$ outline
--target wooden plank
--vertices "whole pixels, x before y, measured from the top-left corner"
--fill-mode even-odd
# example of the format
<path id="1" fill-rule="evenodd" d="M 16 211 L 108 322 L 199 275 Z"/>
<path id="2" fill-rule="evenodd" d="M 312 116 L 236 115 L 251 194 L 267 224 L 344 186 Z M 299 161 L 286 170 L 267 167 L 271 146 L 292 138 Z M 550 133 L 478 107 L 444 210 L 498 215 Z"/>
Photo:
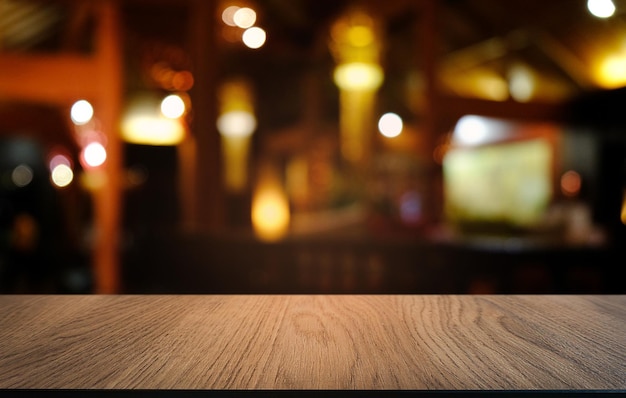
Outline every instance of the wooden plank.
<path id="1" fill-rule="evenodd" d="M 102 77 L 98 73 L 98 66 L 95 58 L 77 55 L 60 54 L 52 55 L 5 53 L 0 53 L 0 99 L 8 99 L 22 101 L 28 101 L 68 106 L 78 99 L 88 99 L 92 101 L 96 98 L 103 87 Z"/>
<path id="2" fill-rule="evenodd" d="M 0 295 L 0 388 L 8 389 L 318 389 L 507 390 L 549 390 L 626 391 L 626 295 L 549 296 L 525 295 L 218 295 L 140 296 L 128 295 L 42 296 Z"/>

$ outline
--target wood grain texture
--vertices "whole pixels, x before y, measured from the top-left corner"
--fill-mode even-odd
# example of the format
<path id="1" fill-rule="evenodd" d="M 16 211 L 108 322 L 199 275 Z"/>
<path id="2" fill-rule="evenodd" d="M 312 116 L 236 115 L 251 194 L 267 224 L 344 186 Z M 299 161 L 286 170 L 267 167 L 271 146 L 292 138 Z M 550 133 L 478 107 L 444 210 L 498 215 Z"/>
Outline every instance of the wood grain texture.
<path id="1" fill-rule="evenodd" d="M 140 296 L 118 295 L 48 296 L 0 295 L 0 388 L 197 389 L 366 389 L 523 390 L 626 390 L 626 296 L 440 295 L 220 295 Z"/>

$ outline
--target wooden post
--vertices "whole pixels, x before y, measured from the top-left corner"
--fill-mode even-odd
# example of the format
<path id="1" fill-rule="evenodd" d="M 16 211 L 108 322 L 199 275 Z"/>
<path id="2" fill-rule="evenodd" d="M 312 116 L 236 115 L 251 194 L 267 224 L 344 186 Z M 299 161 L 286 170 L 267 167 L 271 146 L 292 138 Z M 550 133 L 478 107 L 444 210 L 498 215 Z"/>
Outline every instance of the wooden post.
<path id="1" fill-rule="evenodd" d="M 185 224 L 188 229 L 200 231 L 216 231 L 223 227 L 225 222 L 224 207 L 224 195 L 221 183 L 221 168 L 220 139 L 216 125 L 217 106 L 216 89 L 216 82 L 219 58 L 216 42 L 215 13 L 217 2 L 200 0 L 196 0 L 190 3 L 190 30 L 189 35 L 190 51 L 193 63 L 194 86 L 190 91 L 193 116 L 190 127 L 193 135 L 195 148 L 187 148 L 196 151 L 195 162 L 195 171 L 195 181 L 187 179 L 187 184 L 196 184 L 195 193 L 193 188 L 189 187 L 183 189 L 191 195 L 195 194 L 196 200 L 188 199 L 189 203 L 194 203 L 196 214 L 186 213 L 187 220 Z"/>
<path id="2" fill-rule="evenodd" d="M 431 225 L 439 220 L 441 210 L 439 206 L 441 193 L 441 173 L 433 157 L 434 150 L 437 144 L 438 124 L 440 115 L 437 68 L 437 56 L 439 35 L 437 29 L 437 0 L 421 0 L 419 4 L 418 37 L 416 41 L 418 46 L 416 50 L 420 55 L 422 72 L 425 84 L 425 97 L 422 124 L 424 137 L 424 154 L 426 162 L 425 185 L 427 189 L 425 200 L 426 223 Z"/>
<path id="3" fill-rule="evenodd" d="M 104 167 L 105 184 L 93 191 L 95 237 L 92 255 L 92 265 L 95 279 L 94 293 L 116 293 L 120 290 L 119 258 L 122 150 L 118 130 L 123 87 L 122 58 L 118 9 L 118 2 L 114 0 L 102 0 L 94 5 L 95 15 L 98 25 L 96 35 L 96 53 L 92 56 L 69 54 L 35 55 L 31 54 L 0 54 L 0 92 L 4 98 L 25 101 L 53 104 L 64 108 L 78 99 L 88 99 L 94 102 L 96 115 L 107 138 L 107 160 Z"/>
<path id="4" fill-rule="evenodd" d="M 96 50 L 97 75 L 93 77 L 98 88 L 96 103 L 99 119 L 107 139 L 107 159 L 105 165 L 106 180 L 104 185 L 96 189 L 93 195 L 96 221 L 96 230 L 93 255 L 95 282 L 94 293 L 118 293 L 120 289 L 120 276 L 119 263 L 121 228 L 122 170 L 122 146 L 119 131 L 123 86 L 122 55 L 117 1 L 107 0 L 98 4 L 99 23 L 96 40 Z"/>

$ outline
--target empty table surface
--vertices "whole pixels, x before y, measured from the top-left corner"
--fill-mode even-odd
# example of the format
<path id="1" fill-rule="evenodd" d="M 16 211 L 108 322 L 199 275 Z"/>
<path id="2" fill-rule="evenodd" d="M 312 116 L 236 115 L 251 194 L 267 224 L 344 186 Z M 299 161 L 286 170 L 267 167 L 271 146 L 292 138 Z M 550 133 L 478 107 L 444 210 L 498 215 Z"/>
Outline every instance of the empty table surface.
<path id="1" fill-rule="evenodd" d="M 578 390 L 626 391 L 626 295 L 212 295 L 0 295 L 0 389 L 381 389 L 442 390 Z"/>

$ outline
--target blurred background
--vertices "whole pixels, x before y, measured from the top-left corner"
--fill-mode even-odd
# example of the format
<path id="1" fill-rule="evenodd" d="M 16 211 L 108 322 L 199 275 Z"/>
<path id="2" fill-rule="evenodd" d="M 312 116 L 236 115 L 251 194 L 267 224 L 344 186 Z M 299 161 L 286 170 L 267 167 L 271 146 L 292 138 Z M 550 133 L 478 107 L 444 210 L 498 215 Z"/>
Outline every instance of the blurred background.
<path id="1" fill-rule="evenodd" d="M 326 1 L 304 0 L 0 0 L 0 293 L 344 293 L 623 293 L 626 229 L 626 0 L 348 0 Z"/>

